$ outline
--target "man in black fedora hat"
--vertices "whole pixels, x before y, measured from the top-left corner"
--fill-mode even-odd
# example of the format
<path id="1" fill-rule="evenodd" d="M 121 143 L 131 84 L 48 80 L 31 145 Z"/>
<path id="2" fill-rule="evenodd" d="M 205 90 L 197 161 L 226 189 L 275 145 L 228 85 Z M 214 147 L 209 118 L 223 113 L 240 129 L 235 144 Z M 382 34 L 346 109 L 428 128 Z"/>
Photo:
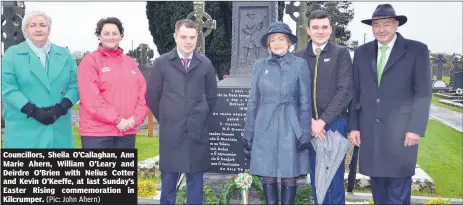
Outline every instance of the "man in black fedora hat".
<path id="1" fill-rule="evenodd" d="M 352 60 L 348 49 L 330 42 L 329 41 L 332 31 L 332 24 L 330 14 L 323 10 L 316 10 L 311 12 L 308 18 L 308 26 L 306 30 L 311 39 L 308 43 L 306 48 L 295 53 L 295 55 L 304 58 L 308 64 L 312 74 L 312 109 L 312 121 L 311 125 L 312 137 L 322 140 L 327 137 L 326 133 L 329 129 L 334 132 L 337 131 L 345 138 L 347 138 L 347 109 L 352 97 Z M 344 178 L 345 168 L 343 159 L 340 166 L 335 168 L 335 173 L 328 188 L 327 193 L 323 199 L 323 204 L 345 204 L 345 191 Z M 310 177 L 314 202 L 318 203 L 316 182 L 316 151 L 313 146 L 309 144 Z"/>
<path id="2" fill-rule="evenodd" d="M 371 26 L 375 40 L 367 43 L 357 48 L 354 53 L 354 95 L 349 110 L 348 126 L 350 131 L 349 138 L 354 145 L 359 147 L 359 173 L 370 176 L 373 199 L 375 204 L 410 204 L 412 177 L 415 173 L 419 140 L 424 136 L 428 121 L 432 94 L 429 52 L 427 45 L 417 41 L 406 39 L 397 31 L 398 27 L 407 22 L 407 17 L 396 15 L 393 7 L 389 4 L 382 4 L 377 7 L 371 19 L 361 21 Z"/>

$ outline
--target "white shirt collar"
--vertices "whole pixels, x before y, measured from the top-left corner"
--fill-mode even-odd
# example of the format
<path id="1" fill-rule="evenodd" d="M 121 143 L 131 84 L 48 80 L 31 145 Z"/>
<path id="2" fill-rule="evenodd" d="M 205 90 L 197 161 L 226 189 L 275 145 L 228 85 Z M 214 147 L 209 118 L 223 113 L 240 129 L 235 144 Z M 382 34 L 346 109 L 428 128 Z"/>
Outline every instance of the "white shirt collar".
<path id="1" fill-rule="evenodd" d="M 394 37 L 391 42 L 390 41 L 388 45 L 387 43 L 388 49 L 388 50 L 393 48 L 394 45 L 397 38 L 397 34 L 394 34 Z M 383 46 L 378 40 L 378 48 L 379 50 L 381 46 Z"/>
<path id="2" fill-rule="evenodd" d="M 318 47 L 317 46 L 312 40 L 312 46 L 313 52 L 316 56 L 316 51 L 314 50 Z M 329 42 L 325 42 L 320 48 L 322 49 L 320 50 L 323 50 L 327 44 Z"/>
<path id="3" fill-rule="evenodd" d="M 185 58 L 179 51 L 177 47 L 176 51 L 177 50 L 178 55 L 180 59 Z M 188 58 L 189 59 L 191 60 L 193 56 L 193 51 Z"/>

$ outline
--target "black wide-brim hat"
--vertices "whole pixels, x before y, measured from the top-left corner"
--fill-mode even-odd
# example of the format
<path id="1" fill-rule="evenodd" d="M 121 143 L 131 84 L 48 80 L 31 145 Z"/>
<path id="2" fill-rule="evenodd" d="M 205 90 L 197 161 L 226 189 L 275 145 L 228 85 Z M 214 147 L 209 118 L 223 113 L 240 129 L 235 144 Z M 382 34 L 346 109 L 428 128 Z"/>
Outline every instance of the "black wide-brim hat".
<path id="1" fill-rule="evenodd" d="M 270 24 L 267 30 L 267 33 L 262 36 L 261 40 L 261 44 L 262 46 L 267 47 L 267 39 L 270 34 L 279 33 L 286 34 L 289 38 L 292 44 L 294 45 L 297 41 L 297 37 L 293 34 L 292 35 L 292 31 L 290 28 L 286 23 L 279 21 L 278 21 Z"/>
<path id="2" fill-rule="evenodd" d="M 394 8 L 389 4 L 379 4 L 373 14 L 371 19 L 362 20 L 361 22 L 370 26 L 373 20 L 389 18 L 395 18 L 398 22 L 399 20 L 399 27 L 407 22 L 407 17 L 403 15 L 396 15 Z"/>

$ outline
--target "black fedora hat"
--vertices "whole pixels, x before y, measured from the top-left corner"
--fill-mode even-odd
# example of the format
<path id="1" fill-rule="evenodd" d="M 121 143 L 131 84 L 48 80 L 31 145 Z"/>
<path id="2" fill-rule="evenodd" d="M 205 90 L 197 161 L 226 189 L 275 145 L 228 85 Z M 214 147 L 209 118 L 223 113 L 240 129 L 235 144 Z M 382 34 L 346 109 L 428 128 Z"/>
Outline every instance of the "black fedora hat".
<path id="1" fill-rule="evenodd" d="M 297 38 L 293 33 L 292 35 L 292 31 L 288 25 L 288 24 L 285 23 L 280 21 L 278 21 L 270 24 L 267 30 L 267 33 L 262 36 L 261 39 L 261 45 L 265 47 L 267 47 L 267 39 L 270 34 L 277 33 L 287 34 L 292 44 L 294 44 L 297 42 Z"/>
<path id="2" fill-rule="evenodd" d="M 389 4 L 379 4 L 373 14 L 371 19 L 362 20 L 361 22 L 370 26 L 373 20 L 389 18 L 395 18 L 398 22 L 399 20 L 399 27 L 407 22 L 407 17 L 403 15 L 396 15 L 394 8 Z"/>

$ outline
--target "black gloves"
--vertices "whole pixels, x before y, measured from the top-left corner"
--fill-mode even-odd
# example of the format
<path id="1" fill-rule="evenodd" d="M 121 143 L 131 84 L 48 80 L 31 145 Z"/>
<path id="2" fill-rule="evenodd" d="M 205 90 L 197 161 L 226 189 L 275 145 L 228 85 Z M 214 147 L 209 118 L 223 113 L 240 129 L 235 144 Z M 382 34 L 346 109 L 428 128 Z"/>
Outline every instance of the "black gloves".
<path id="1" fill-rule="evenodd" d="M 248 140 L 243 137 L 242 140 L 244 147 L 244 152 L 245 158 L 246 156 L 249 160 L 251 157 L 252 141 Z"/>
<path id="2" fill-rule="evenodd" d="M 56 118 L 55 120 L 62 116 L 67 114 L 67 110 L 68 110 L 72 107 L 72 103 L 69 99 L 65 98 L 64 97 L 60 103 L 53 106 L 47 108 L 48 110 L 54 118 Z"/>
<path id="3" fill-rule="evenodd" d="M 49 125 L 54 123 L 56 121 L 53 117 L 46 109 L 47 108 L 38 108 L 36 105 L 29 102 L 21 109 L 21 112 L 25 113 L 27 116 L 27 118 L 31 117 L 38 121 L 39 122 L 45 125 Z"/>
<path id="4" fill-rule="evenodd" d="M 25 113 L 27 116 L 27 118 L 31 117 L 38 121 L 39 122 L 45 125 L 49 125 L 52 124 L 60 117 L 67 114 L 67 110 L 72 107 L 72 103 L 69 99 L 65 98 L 63 98 L 63 99 L 60 103 L 53 106 L 42 108 L 37 107 L 36 105 L 29 102 L 21 109 L 21 112 Z"/>
<path id="5" fill-rule="evenodd" d="M 301 152 L 309 148 L 311 141 L 310 143 L 310 138 L 308 137 L 301 136 L 297 142 L 297 147 L 300 152 Z"/>

